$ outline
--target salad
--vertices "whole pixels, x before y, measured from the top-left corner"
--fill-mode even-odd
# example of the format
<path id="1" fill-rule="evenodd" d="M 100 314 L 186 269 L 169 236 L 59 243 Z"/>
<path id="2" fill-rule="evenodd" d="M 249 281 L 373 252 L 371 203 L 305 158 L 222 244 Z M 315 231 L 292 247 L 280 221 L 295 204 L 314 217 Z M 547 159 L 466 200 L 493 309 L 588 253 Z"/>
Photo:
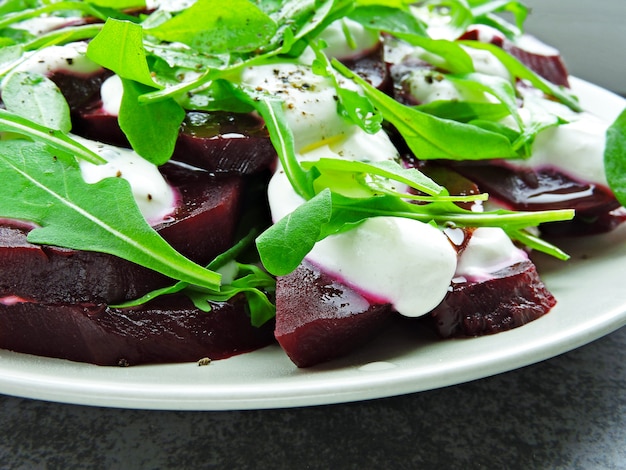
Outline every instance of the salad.
<path id="1" fill-rule="evenodd" d="M 124 365 L 220 358 L 259 348 L 277 339 L 296 365 L 304 367 L 335 358 L 359 347 L 389 322 L 403 316 L 416 328 L 434 327 L 442 336 L 489 334 L 517 327 L 546 313 L 557 302 L 541 282 L 528 255 L 533 249 L 566 261 L 553 236 L 609 231 L 625 219 L 626 113 L 610 124 L 584 111 L 569 88 L 567 72 L 557 52 L 522 33 L 528 10 L 523 3 L 477 0 L 394 2 L 369 0 L 144 2 L 102 1 L 8 2 L 2 6 L 0 173 L 6 188 L 0 203 L 0 348 L 89 362 Z"/>

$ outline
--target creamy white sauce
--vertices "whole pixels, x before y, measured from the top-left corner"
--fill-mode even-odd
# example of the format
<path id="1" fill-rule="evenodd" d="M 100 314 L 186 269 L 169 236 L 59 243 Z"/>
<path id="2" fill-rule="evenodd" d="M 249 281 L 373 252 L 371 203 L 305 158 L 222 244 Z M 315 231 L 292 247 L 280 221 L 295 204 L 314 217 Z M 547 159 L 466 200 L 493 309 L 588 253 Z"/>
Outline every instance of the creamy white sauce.
<path id="1" fill-rule="evenodd" d="M 242 82 L 252 87 L 280 97 L 285 103 L 285 111 L 288 123 L 295 137 L 296 150 L 299 151 L 309 146 L 313 146 L 330 139 L 345 135 L 351 127 L 336 111 L 335 91 L 331 84 L 329 79 L 313 74 L 309 66 L 293 63 L 272 64 L 250 67 L 242 73 Z"/>
<path id="2" fill-rule="evenodd" d="M 425 68 L 415 70 L 407 77 L 405 82 L 412 96 L 420 103 L 429 103 L 439 100 L 454 100 L 476 102 L 485 102 L 494 101 L 494 97 L 486 93 L 465 87 L 457 82 L 450 81 L 443 74 Z M 488 75 L 501 77 L 507 80 L 511 80 L 510 74 L 504 65 L 491 53 L 487 51 L 469 48 L 464 48 L 471 58 L 476 72 Z M 422 58 L 426 53 L 418 49 L 408 57 Z"/>
<path id="3" fill-rule="evenodd" d="M 166 182 L 156 166 L 141 157 L 134 151 L 85 139 L 74 135 L 74 139 L 96 153 L 108 162 L 104 164 L 97 165 L 81 160 L 79 162 L 80 167 L 83 178 L 87 183 L 95 183 L 105 178 L 112 177 L 120 177 L 126 179 L 130 184 L 134 198 L 141 212 L 149 223 L 155 224 L 162 221 L 174 211 L 177 201 L 177 195 L 173 188 Z"/>
<path id="4" fill-rule="evenodd" d="M 18 72 L 23 71 L 47 75 L 56 71 L 66 71 L 73 74 L 80 75 L 88 75 L 99 71 L 103 68 L 86 57 L 87 46 L 87 42 L 74 42 L 61 46 L 50 46 L 24 55 L 24 58 L 11 72 Z"/>
<path id="5" fill-rule="evenodd" d="M 482 227 L 474 230 L 472 235 L 466 247 L 460 255 L 455 274 L 455 281 L 481 282 L 491 278 L 492 274 L 511 265 L 528 259 L 527 253 L 516 247 L 502 229 L 494 227 Z"/>
<path id="6" fill-rule="evenodd" d="M 12 27 L 16 29 L 24 30 L 36 36 L 41 35 L 75 22 L 80 22 L 84 19 L 80 17 L 70 17 L 48 16 L 37 17 L 28 19 L 15 24 Z"/>
<path id="7" fill-rule="evenodd" d="M 532 146 L 532 156 L 528 159 L 515 161 L 516 165 L 535 168 L 550 167 L 558 168 L 570 176 L 585 182 L 600 184 L 608 187 L 604 166 L 604 152 L 606 144 L 606 131 L 611 124 L 590 113 L 584 112 L 570 116 L 571 121 L 565 124 L 547 129 L 538 134 Z"/>
<path id="8" fill-rule="evenodd" d="M 112 75 L 103 82 L 100 89 L 102 105 L 102 110 L 108 114 L 114 116 L 118 116 L 121 104 L 123 93 L 123 85 L 121 79 L 118 75 Z"/>

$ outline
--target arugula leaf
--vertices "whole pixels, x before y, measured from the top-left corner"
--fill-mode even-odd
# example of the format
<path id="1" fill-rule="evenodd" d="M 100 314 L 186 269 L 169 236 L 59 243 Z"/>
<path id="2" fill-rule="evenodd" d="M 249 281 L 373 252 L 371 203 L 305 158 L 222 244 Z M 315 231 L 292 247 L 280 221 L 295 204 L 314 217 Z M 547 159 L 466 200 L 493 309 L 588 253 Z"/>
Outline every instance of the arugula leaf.
<path id="1" fill-rule="evenodd" d="M 438 100 L 416 106 L 417 110 L 445 119 L 455 120 L 461 122 L 471 122 L 476 120 L 499 121 L 509 115 L 507 108 L 501 103 L 489 103 L 460 101 L 442 100 Z"/>
<path id="2" fill-rule="evenodd" d="M 354 10 L 349 13 L 348 17 L 368 28 L 383 31 L 404 39 L 416 36 L 423 37 L 428 37 L 424 22 L 421 21 L 406 7 L 401 8 L 380 4 L 375 5 L 359 5 Z"/>
<path id="3" fill-rule="evenodd" d="M 446 77 L 453 82 L 459 83 L 463 86 L 471 90 L 475 90 L 489 94 L 494 97 L 506 107 L 509 113 L 521 130 L 523 130 L 525 124 L 519 114 L 519 110 L 515 90 L 511 82 L 501 77 L 478 73 L 472 73 L 463 75 L 447 75 Z"/>
<path id="4" fill-rule="evenodd" d="M 521 79 L 528 80 L 533 86 L 547 94 L 554 97 L 574 111 L 580 112 L 582 110 L 578 101 L 574 95 L 564 88 L 555 85 L 532 71 L 516 58 L 494 44 L 477 41 L 459 41 L 460 43 L 473 48 L 486 50 L 493 54 L 507 69 L 512 76 Z"/>
<path id="5" fill-rule="evenodd" d="M 102 66 L 114 72 L 122 78 L 135 81 L 154 88 L 163 88 L 155 82 L 149 68 L 143 43 L 143 29 L 141 25 L 128 21 L 109 18 L 100 32 L 89 44 L 87 51 L 87 57 Z"/>
<path id="6" fill-rule="evenodd" d="M 142 157 L 156 165 L 160 165 L 168 161 L 172 154 L 179 135 L 180 125 L 184 119 L 186 114 L 183 108 L 175 101 L 171 99 L 156 102 L 140 103 L 138 97 L 154 89 L 133 81 L 122 79 L 124 91 L 118 120 L 121 128 L 127 137 L 133 148 Z"/>
<path id="7" fill-rule="evenodd" d="M 605 171 L 609 185 L 618 200 L 622 205 L 626 206 L 626 108 L 612 124 L 607 131 L 604 157 Z"/>
<path id="8" fill-rule="evenodd" d="M 333 209 L 330 189 L 326 189 L 321 192 L 270 227 L 257 238 L 256 242 L 262 263 L 269 272 L 278 276 L 287 274 L 294 270 L 311 250 L 316 242 L 320 239 L 323 226 L 330 221 Z"/>
<path id="9" fill-rule="evenodd" d="M 439 118 L 422 112 L 417 109 L 403 105 L 370 85 L 364 80 L 357 76 L 337 61 L 333 61 L 333 65 L 345 75 L 351 77 L 361 85 L 369 98 L 383 114 L 384 119 L 393 125 L 403 137 L 407 144 L 417 157 L 424 160 L 429 159 L 475 160 L 480 159 L 503 158 L 512 158 L 517 156 L 508 138 L 501 134 L 489 131 L 473 125 Z"/>
<path id="10" fill-rule="evenodd" d="M 348 173 L 365 173 L 376 176 L 403 183 L 416 190 L 434 196 L 443 195 L 447 194 L 446 189 L 439 185 L 415 168 L 404 168 L 395 161 L 367 162 L 346 160 L 335 158 L 323 158 L 318 161 L 312 162 L 307 161 L 302 163 L 304 169 L 316 168 L 320 174 L 329 171 Z"/>
<path id="11" fill-rule="evenodd" d="M 256 232 L 252 231 L 225 252 L 219 255 L 206 268 L 218 271 L 228 265 L 235 265 L 236 273 L 231 281 L 224 280 L 219 291 L 205 288 L 199 288 L 186 282 L 180 281 L 172 285 L 149 292 L 141 298 L 113 306 L 115 308 L 128 308 L 144 304 L 162 295 L 169 295 L 181 292 L 188 296 L 197 308 L 207 312 L 211 310 L 211 302 L 224 302 L 243 292 L 248 302 L 252 325 L 259 327 L 275 316 L 275 306 L 269 299 L 267 294 L 275 292 L 275 279 L 258 267 L 250 264 L 235 263 L 235 259 L 249 244 L 253 239 Z"/>
<path id="12" fill-rule="evenodd" d="M 69 157 L 73 160 L 75 158 L 80 158 L 86 161 L 96 164 L 106 163 L 104 159 L 89 149 L 69 137 L 64 133 L 60 131 L 48 128 L 28 119 L 19 116 L 6 110 L 0 109 L 0 130 L 11 132 L 45 144 L 59 152 L 64 156 Z"/>
<path id="13" fill-rule="evenodd" d="M 317 56 L 312 65 L 313 72 L 319 75 L 329 78 L 335 89 L 337 96 L 337 109 L 339 114 L 360 127 L 368 133 L 373 134 L 381 130 L 383 117 L 367 98 L 356 91 L 345 88 L 340 85 L 330 62 L 326 56 L 322 51 L 324 44 L 316 45 L 310 45 Z"/>
<path id="14" fill-rule="evenodd" d="M 2 100 L 7 110 L 25 118 L 29 119 L 43 126 L 66 133 L 70 131 L 72 127 L 69 106 L 66 100 L 54 82 L 43 75 L 26 72 L 18 72 L 10 75 L 3 84 L 2 93 Z"/>
<path id="15" fill-rule="evenodd" d="M 226 2 L 219 0 L 199 0 L 193 5 L 169 20 L 153 28 L 147 29 L 147 33 L 165 41 L 184 43 L 199 51 L 217 54 L 227 52 L 234 53 L 251 52 L 265 45 L 275 35 L 277 27 L 274 21 L 251 2 L 247 0 L 230 0 Z"/>
<path id="16" fill-rule="evenodd" d="M 173 278 L 208 288 L 219 290 L 221 276 L 196 264 L 179 254 L 150 227 L 141 214 L 131 194 L 128 182 L 121 178 L 107 178 L 93 185 L 85 183 L 78 167 L 50 155 L 42 145 L 21 140 L 2 141 L 0 148 L 0 179 L 5 182 L 3 196 L 0 200 L 0 216 L 31 221 L 41 226 L 32 230 L 27 237 L 30 242 L 38 244 L 51 244 L 69 248 L 107 253 L 120 257 Z"/>

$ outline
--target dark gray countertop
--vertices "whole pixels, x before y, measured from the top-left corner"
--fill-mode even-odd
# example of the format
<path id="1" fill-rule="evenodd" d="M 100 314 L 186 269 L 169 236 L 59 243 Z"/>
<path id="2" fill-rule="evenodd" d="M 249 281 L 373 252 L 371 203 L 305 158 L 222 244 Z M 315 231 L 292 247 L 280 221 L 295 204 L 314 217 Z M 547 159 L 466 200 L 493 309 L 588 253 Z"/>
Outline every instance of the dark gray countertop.
<path id="1" fill-rule="evenodd" d="M 438 390 L 365 402 L 297 409 L 223 412 L 164 412 L 82 407 L 0 396 L 0 469 L 144 468 L 148 469 L 251 468 L 383 468 L 406 469 L 423 468 L 536 469 L 626 469 L 626 327 L 581 348 L 547 361 L 504 374 Z"/>

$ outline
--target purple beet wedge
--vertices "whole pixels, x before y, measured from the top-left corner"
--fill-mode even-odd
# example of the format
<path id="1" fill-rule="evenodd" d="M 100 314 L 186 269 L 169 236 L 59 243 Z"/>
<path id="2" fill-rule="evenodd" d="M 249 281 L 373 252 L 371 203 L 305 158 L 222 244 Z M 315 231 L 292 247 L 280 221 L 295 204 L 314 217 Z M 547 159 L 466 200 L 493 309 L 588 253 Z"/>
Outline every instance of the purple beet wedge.
<path id="1" fill-rule="evenodd" d="M 197 308 L 184 296 L 178 295 L 158 298 L 140 307 L 120 309 L 94 304 L 20 302 L 10 298 L 0 299 L 0 348 L 31 354 L 107 366 L 128 366 L 145 364 L 193 362 L 206 358 L 213 360 L 222 359 L 261 348 L 273 342 L 273 322 L 258 328 L 251 325 L 246 302 L 242 295 L 229 301 L 211 304 L 211 311 L 205 312 Z"/>
<path id="2" fill-rule="evenodd" d="M 373 303 L 347 286 L 337 281 L 305 261 L 294 271 L 286 276 L 278 278 L 276 289 L 276 322 L 275 337 L 290 359 L 299 367 L 310 367 L 346 355 L 364 344 L 381 331 L 394 314 L 390 305 Z"/>
<path id="3" fill-rule="evenodd" d="M 497 333 L 519 327 L 544 315 L 556 304 L 556 300 L 539 278 L 534 265 L 531 261 L 524 261 L 507 267 L 493 274 L 491 279 L 478 282 L 453 282 L 450 291 L 439 306 L 432 311 L 429 317 L 439 335 L 444 338 L 455 337 L 470 337 Z"/>

